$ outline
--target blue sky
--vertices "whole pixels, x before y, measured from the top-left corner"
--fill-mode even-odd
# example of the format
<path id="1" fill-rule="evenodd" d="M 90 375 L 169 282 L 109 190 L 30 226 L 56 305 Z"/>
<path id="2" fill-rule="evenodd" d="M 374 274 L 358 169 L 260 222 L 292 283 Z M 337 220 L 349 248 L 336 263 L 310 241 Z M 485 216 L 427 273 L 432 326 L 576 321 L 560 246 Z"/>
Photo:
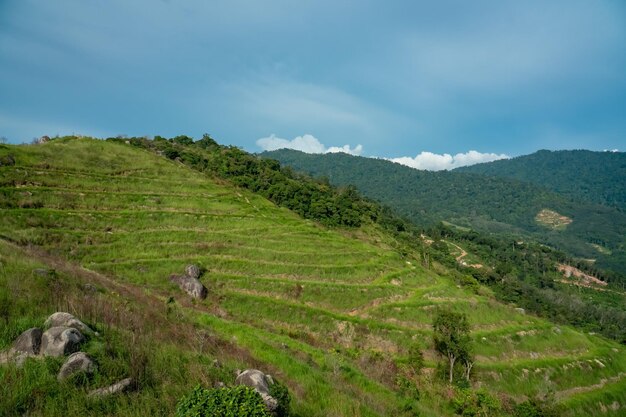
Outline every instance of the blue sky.
<path id="1" fill-rule="evenodd" d="M 541 149 L 626 149 L 626 2 L 621 0 L 485 1 L 334 1 L 85 0 L 0 0 L 0 135 L 17 144 L 37 136 L 75 133 L 94 136 L 187 134 L 198 138 L 207 131 L 221 143 L 236 145 L 253 152 L 282 145 L 326 152 L 339 149 L 368 156 L 395 158 L 450 154 L 452 159 L 486 154 L 515 156 Z"/>

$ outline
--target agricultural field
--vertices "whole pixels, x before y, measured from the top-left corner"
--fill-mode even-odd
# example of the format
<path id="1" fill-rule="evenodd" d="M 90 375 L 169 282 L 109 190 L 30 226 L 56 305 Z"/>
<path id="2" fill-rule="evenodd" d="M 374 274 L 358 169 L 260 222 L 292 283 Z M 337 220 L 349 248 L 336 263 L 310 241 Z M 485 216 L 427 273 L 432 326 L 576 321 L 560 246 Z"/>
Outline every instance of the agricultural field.
<path id="1" fill-rule="evenodd" d="M 449 306 L 466 314 L 471 325 L 475 363 L 471 386 L 485 389 L 501 400 L 503 413 L 511 412 L 510 404 L 540 397 L 561 403 L 564 416 L 621 415 L 626 411 L 626 348 L 601 337 L 553 324 L 496 301 L 484 287 L 475 292 L 459 287 L 439 264 L 427 269 L 420 265 L 420 253 L 398 253 L 394 239 L 370 223 L 356 230 L 323 227 L 250 192 L 192 170 L 181 164 L 124 144 L 88 139 L 64 139 L 33 146 L 0 146 L 0 158 L 11 154 L 15 164 L 0 165 L 0 324 L 0 350 L 8 348 L 15 337 L 59 309 L 69 310 L 101 331 L 104 341 L 93 337 L 86 347 L 101 363 L 99 374 L 85 386 L 59 388 L 53 381 L 60 362 L 28 360 L 23 368 L 0 365 L 0 414 L 67 415 L 57 401 L 68 401 L 70 414 L 171 415 L 178 399 L 197 384 L 232 383 L 233 370 L 254 367 L 267 371 L 289 387 L 294 416 L 324 416 L 453 415 L 449 388 L 441 377 L 440 359 L 432 346 L 432 322 L 437 306 Z M 143 384 L 130 394 L 105 403 L 86 400 L 86 388 L 134 373 Z M 182 272 L 188 263 L 200 266 L 209 295 L 205 301 L 189 300 L 168 277 Z M 419 376 L 406 371 L 414 345 L 424 351 L 425 367 Z M 408 379 L 419 389 L 419 397 L 399 389 L 398 379 Z M 54 271 L 54 278 L 41 278 L 32 271 L 43 268 Z M 85 291 L 85 283 L 97 287 L 97 292 Z M 473 264 L 480 261 L 466 254 L 465 260 Z M 463 250 L 457 246 L 450 249 L 458 257 Z M 137 344 L 124 342 L 137 337 Z M 135 366 L 141 357 L 145 366 Z"/>

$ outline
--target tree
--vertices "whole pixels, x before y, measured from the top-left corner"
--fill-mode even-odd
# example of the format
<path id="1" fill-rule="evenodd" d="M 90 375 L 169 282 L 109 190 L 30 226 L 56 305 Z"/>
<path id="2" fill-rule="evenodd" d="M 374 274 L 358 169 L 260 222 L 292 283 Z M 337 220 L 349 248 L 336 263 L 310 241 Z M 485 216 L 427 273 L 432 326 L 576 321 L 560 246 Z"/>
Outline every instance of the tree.
<path id="1" fill-rule="evenodd" d="M 465 375 L 468 380 L 473 362 L 471 355 L 469 330 L 470 332 L 470 327 L 466 314 L 454 312 L 448 308 L 439 308 L 436 312 L 433 324 L 434 332 L 433 336 L 435 348 L 441 355 L 447 358 L 449 369 L 449 382 L 453 383 L 454 367 L 457 360 L 463 361 L 466 370 Z"/>

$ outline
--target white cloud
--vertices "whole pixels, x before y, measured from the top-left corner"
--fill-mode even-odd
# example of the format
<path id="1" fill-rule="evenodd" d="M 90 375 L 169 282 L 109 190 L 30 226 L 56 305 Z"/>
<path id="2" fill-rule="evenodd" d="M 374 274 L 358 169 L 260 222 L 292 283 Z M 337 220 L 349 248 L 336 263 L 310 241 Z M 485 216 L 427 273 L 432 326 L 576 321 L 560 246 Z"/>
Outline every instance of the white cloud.
<path id="1" fill-rule="evenodd" d="M 423 151 L 413 158 L 407 157 L 389 158 L 390 161 L 411 167 L 416 169 L 436 171 L 443 170 L 449 170 L 460 167 L 481 163 L 510 158 L 507 154 L 482 153 L 472 150 L 466 153 L 458 153 L 453 156 L 449 154 L 436 154 L 431 152 Z"/>
<path id="2" fill-rule="evenodd" d="M 361 144 L 359 144 L 355 147 L 351 149 L 349 145 L 344 145 L 341 147 L 331 147 L 326 150 L 326 153 L 345 153 L 353 155 L 361 155 L 362 151 L 363 148 Z"/>
<path id="3" fill-rule="evenodd" d="M 265 151 L 269 151 L 281 149 L 292 149 L 308 153 L 318 154 L 329 153 L 336 153 L 341 152 L 354 155 L 360 155 L 362 152 L 362 145 L 358 145 L 353 148 L 346 144 L 341 147 L 333 146 L 328 148 L 312 135 L 308 134 L 303 135 L 290 140 L 276 137 L 273 133 L 268 137 L 261 138 L 256 141 L 257 145 Z"/>

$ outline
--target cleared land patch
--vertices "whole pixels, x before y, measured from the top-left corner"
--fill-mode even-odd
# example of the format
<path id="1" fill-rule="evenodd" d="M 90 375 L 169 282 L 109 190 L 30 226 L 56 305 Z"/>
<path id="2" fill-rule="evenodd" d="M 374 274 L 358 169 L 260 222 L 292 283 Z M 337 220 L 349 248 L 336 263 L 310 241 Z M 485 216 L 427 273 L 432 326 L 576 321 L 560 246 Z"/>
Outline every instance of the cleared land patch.
<path id="1" fill-rule="evenodd" d="M 572 219 L 557 212 L 549 209 L 543 209 L 536 215 L 535 220 L 541 225 L 554 230 L 563 230 L 574 221 Z"/>

